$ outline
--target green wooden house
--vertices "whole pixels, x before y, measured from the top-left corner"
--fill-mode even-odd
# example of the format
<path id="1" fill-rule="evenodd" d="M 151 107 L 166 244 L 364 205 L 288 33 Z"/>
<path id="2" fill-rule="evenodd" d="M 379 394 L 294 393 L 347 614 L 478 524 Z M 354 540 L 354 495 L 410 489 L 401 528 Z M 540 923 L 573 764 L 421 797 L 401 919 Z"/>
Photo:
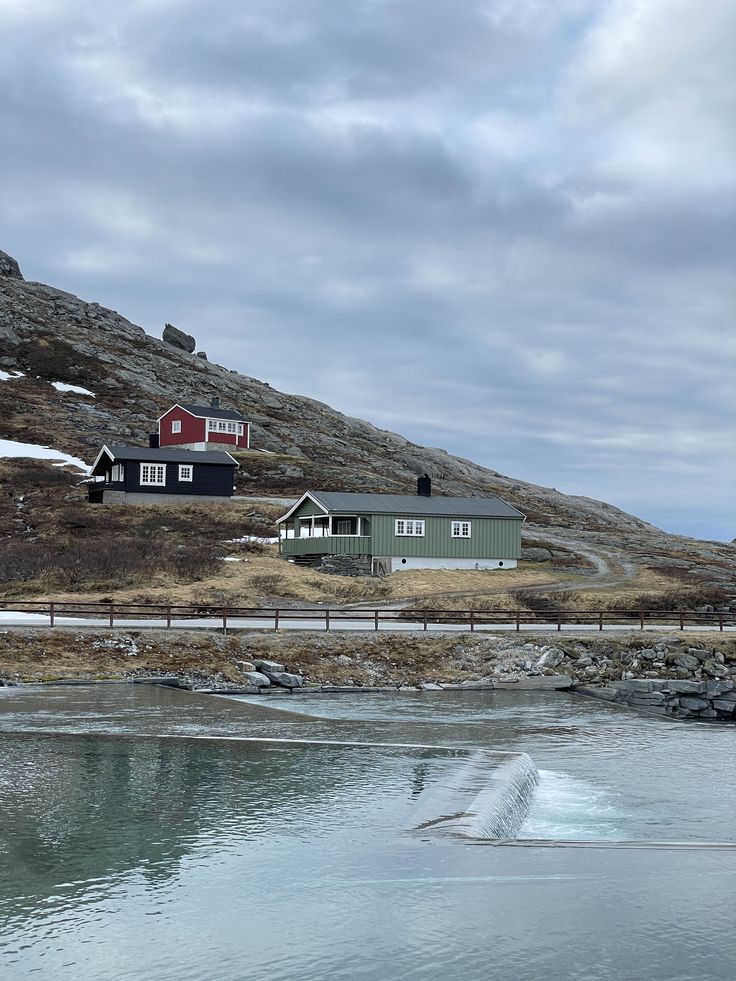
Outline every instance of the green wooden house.
<path id="1" fill-rule="evenodd" d="M 380 575 L 405 569 L 428 568 L 455 569 L 514 569 L 521 554 L 521 527 L 525 515 L 497 497 L 471 498 L 432 496 L 429 477 L 419 478 L 417 495 L 408 495 L 307 491 L 286 514 L 279 519 L 279 549 L 282 556 L 295 562 L 349 575 L 369 574 Z"/>

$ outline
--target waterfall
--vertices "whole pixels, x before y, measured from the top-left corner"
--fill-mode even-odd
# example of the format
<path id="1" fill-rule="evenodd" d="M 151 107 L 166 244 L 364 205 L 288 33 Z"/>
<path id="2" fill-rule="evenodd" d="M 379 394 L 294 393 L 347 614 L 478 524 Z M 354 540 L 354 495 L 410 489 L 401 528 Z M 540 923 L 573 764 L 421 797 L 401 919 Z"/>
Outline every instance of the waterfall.
<path id="1" fill-rule="evenodd" d="M 413 830 L 475 838 L 491 838 L 506 839 L 515 837 L 521 828 L 531 804 L 540 777 L 532 759 L 526 753 L 513 753 L 503 754 L 478 751 L 454 767 L 447 782 L 428 791 L 418 810 L 422 818 Z"/>

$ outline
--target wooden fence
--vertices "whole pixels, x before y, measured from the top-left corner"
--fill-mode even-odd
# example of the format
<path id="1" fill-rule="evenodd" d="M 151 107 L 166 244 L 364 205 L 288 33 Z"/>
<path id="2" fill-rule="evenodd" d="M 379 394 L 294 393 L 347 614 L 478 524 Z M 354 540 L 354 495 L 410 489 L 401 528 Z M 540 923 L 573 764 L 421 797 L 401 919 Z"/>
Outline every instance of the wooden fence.
<path id="1" fill-rule="evenodd" d="M 472 611 L 343 608 L 337 609 L 294 608 L 270 609 L 230 606 L 120 603 L 110 602 L 34 601 L 0 601 L 0 611 L 22 614 L 33 613 L 49 619 L 47 624 L 36 619 L 14 625 L 41 626 L 69 625 L 81 626 L 186 628 L 186 621 L 198 621 L 190 626 L 200 629 L 248 629 L 261 627 L 277 630 L 288 627 L 291 621 L 299 621 L 307 629 L 400 629 L 419 629 L 424 631 L 452 626 L 472 631 L 500 627 L 511 628 L 517 631 L 534 627 L 561 630 L 565 627 L 586 626 L 603 631 L 605 627 L 626 626 L 644 631 L 647 626 L 676 627 L 683 631 L 690 626 L 721 631 L 736 626 L 736 612 L 697 613 L 685 610 L 668 611 L 640 610 L 570 610 L 560 611 L 494 610 Z M 69 623 L 70 618 L 83 623 Z"/>

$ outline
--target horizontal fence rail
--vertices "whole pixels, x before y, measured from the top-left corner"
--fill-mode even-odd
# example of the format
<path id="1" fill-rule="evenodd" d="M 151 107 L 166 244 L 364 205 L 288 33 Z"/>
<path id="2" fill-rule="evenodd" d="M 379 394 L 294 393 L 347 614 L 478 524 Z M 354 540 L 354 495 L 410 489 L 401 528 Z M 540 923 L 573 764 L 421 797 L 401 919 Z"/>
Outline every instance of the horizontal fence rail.
<path id="1" fill-rule="evenodd" d="M 682 610 L 569 610 L 559 611 L 497 610 L 370 609 L 362 608 L 287 608 L 271 609 L 231 606 L 126 603 L 40 600 L 36 601 L 0 601 L 0 612 L 6 611 L 0 619 L 0 626 L 54 626 L 58 625 L 123 627 L 148 626 L 168 629 L 185 627 L 187 621 L 197 621 L 191 625 L 199 629 L 282 629 L 347 629 L 398 630 L 465 629 L 471 632 L 496 628 L 520 630 L 535 627 L 556 630 L 578 626 L 592 627 L 602 631 L 607 627 L 629 627 L 643 631 L 648 627 L 676 627 L 683 631 L 689 626 L 721 631 L 736 627 L 736 613 L 723 611 L 704 613 Z M 34 619 L 24 620 L 26 614 L 35 614 Z"/>

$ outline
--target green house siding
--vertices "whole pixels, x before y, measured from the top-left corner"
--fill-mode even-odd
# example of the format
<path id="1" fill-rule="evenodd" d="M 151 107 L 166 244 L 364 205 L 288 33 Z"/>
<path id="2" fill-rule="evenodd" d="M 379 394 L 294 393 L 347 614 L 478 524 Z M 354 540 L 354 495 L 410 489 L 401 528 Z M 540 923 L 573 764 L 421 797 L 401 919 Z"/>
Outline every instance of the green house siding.
<path id="1" fill-rule="evenodd" d="M 471 519 L 471 539 L 451 538 L 451 520 L 458 520 L 443 516 L 425 516 L 425 537 L 395 536 L 395 515 L 373 514 L 371 555 L 388 556 L 479 559 L 484 558 L 517 559 L 521 557 L 521 519 L 475 517 Z"/>
<path id="2" fill-rule="evenodd" d="M 294 520 L 303 517 L 310 517 L 314 515 L 325 516 L 324 510 L 317 505 L 310 499 L 308 497 L 294 514 L 290 520 Z"/>
<path id="3" fill-rule="evenodd" d="M 389 556 L 412 558 L 483 559 L 518 559 L 521 555 L 521 518 L 492 518 L 475 516 L 469 519 L 459 515 L 455 518 L 443 515 L 422 516 L 418 514 L 378 514 L 360 513 L 363 523 L 363 530 L 370 533 L 359 536 L 322 536 L 281 539 L 281 554 L 292 556 L 330 554 Z M 408 518 L 419 518 L 425 521 L 425 535 L 421 537 L 395 536 L 395 521 L 397 517 Z M 298 532 L 300 518 L 315 516 L 325 517 L 324 513 L 311 499 L 306 499 L 290 518 L 288 524 Z M 467 539 L 450 537 L 452 520 L 471 520 L 471 537 Z"/>

